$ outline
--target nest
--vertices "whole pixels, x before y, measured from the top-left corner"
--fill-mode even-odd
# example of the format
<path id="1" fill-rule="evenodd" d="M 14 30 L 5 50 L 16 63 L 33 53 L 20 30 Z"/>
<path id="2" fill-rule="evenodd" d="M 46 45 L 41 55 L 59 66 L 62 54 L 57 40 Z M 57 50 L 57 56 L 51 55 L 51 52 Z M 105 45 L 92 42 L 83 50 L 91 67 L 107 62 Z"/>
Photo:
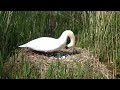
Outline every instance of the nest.
<path id="1" fill-rule="evenodd" d="M 6 76 L 9 71 L 10 73 L 10 68 L 14 69 L 14 71 L 16 71 L 21 68 L 21 64 L 27 61 L 29 61 L 32 65 L 34 69 L 41 71 L 41 78 L 46 78 L 45 76 L 49 67 L 50 67 L 50 64 L 58 63 L 62 63 L 62 64 L 66 65 L 66 72 L 67 72 L 71 69 L 69 68 L 74 68 L 74 71 L 75 69 L 77 74 L 77 70 L 79 65 L 84 68 L 84 67 L 88 67 L 86 68 L 92 71 L 92 75 L 94 72 L 94 75 L 101 75 L 103 79 L 104 78 L 108 79 L 112 78 L 112 76 L 110 70 L 107 69 L 105 65 L 100 62 L 98 58 L 93 55 L 93 54 L 88 51 L 88 50 L 75 47 L 74 49 L 62 49 L 61 51 L 50 53 L 46 53 L 33 51 L 29 49 L 25 48 L 22 49 L 14 56 L 18 58 L 12 59 L 15 57 L 11 57 L 9 61 L 5 63 L 4 68 L 4 70 L 6 74 Z M 90 72 L 89 70 L 88 72 Z"/>

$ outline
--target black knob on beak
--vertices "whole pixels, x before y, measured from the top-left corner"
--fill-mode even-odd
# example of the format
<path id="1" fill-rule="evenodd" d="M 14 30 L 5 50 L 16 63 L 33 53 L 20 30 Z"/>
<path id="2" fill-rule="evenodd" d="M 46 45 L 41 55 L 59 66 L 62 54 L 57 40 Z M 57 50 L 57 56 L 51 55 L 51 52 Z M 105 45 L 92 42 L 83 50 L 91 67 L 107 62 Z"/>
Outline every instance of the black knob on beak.
<path id="1" fill-rule="evenodd" d="M 65 46 L 66 49 L 68 49 L 68 46 Z"/>

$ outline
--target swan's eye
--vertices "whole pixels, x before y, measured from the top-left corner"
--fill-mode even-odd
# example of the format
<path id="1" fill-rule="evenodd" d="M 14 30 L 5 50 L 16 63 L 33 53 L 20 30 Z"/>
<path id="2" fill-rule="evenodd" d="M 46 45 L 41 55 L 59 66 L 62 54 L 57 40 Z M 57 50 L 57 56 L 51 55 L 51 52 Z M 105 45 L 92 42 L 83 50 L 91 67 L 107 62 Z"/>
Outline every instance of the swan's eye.
<path id="1" fill-rule="evenodd" d="M 69 48 L 66 44 L 65 48 L 68 49 Z"/>

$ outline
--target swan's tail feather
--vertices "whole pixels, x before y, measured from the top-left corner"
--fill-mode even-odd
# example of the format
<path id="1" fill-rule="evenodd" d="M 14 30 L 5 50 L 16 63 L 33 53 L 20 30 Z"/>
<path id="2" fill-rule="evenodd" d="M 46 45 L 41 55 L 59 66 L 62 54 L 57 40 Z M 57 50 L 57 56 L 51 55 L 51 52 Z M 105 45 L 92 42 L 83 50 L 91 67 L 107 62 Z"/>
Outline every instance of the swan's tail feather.
<path id="1" fill-rule="evenodd" d="M 27 45 L 25 44 L 21 45 L 17 47 L 27 47 Z"/>

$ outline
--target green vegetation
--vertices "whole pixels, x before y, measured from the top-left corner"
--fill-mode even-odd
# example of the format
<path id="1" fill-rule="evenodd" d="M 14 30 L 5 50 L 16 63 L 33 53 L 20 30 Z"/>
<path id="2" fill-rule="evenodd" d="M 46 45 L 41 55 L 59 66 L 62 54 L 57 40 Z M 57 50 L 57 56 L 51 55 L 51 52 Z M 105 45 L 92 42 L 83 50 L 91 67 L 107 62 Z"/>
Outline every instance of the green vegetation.
<path id="1" fill-rule="evenodd" d="M 31 40 L 40 37 L 45 36 L 49 36 L 53 37 L 58 38 L 64 30 L 69 29 L 73 31 L 76 37 L 76 46 L 78 47 L 85 48 L 93 52 L 95 56 L 99 57 L 100 61 L 104 63 L 111 64 L 114 66 L 111 71 L 112 71 L 114 77 L 118 74 L 120 73 L 116 70 L 120 68 L 120 12 L 118 11 L 0 11 L 0 63 L 0 78 L 8 78 L 6 77 L 13 78 L 41 78 L 41 71 L 37 72 L 32 69 L 31 67 L 32 67 L 30 63 L 23 63 L 22 68 L 20 71 L 13 72 L 12 68 L 10 74 L 9 72 L 9 76 L 5 77 L 4 76 L 3 70 L 4 63 L 9 61 L 10 57 L 15 55 L 16 52 L 17 54 L 19 50 L 18 46 Z M 51 64 L 47 72 L 46 78 L 98 78 L 99 75 L 95 76 L 92 72 L 89 72 L 89 68 L 87 68 L 87 64 L 83 69 L 79 64 L 79 68 L 77 71 L 72 68 L 70 69 L 69 73 L 66 73 L 65 70 L 66 68 L 64 64 L 60 63 L 58 67 L 58 63 L 54 64 Z M 57 71 L 53 69 L 55 69 L 56 67 Z"/>

